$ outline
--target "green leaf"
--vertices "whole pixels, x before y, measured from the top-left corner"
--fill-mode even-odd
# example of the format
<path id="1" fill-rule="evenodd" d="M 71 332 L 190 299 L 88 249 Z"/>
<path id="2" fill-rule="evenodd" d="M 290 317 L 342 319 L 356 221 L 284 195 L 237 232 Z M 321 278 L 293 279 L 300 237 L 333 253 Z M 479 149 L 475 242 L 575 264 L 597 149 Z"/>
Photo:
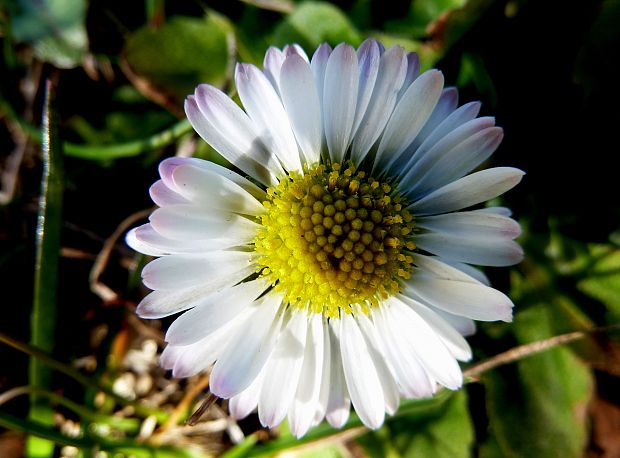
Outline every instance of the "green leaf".
<path id="1" fill-rule="evenodd" d="M 204 18 L 197 18 L 182 16 L 171 17 L 164 25 L 156 29 L 146 26 L 139 29 L 127 39 L 124 51 L 124 56 L 130 68 L 138 77 L 143 78 L 178 101 L 194 91 L 195 86 L 200 83 L 209 83 L 219 87 L 226 81 L 228 64 L 228 52 L 227 37 L 232 27 L 224 18 L 213 13 Z"/>
<path id="2" fill-rule="evenodd" d="M 440 411 L 431 416 L 410 415 L 390 422 L 378 431 L 369 433 L 358 440 L 371 456 L 417 457 L 450 458 L 469 457 L 474 437 L 472 422 L 470 418 L 467 403 L 467 394 L 465 389 L 453 394 Z"/>
<path id="3" fill-rule="evenodd" d="M 620 320 L 620 249 L 608 245 L 590 244 L 588 247 L 593 264 L 590 268 L 586 277 L 578 282 L 577 286 L 580 291 L 600 301 L 608 307 L 608 321 L 613 323 Z"/>
<path id="4" fill-rule="evenodd" d="M 350 456 L 350 453 L 346 452 L 343 447 L 336 444 L 330 445 L 321 444 L 307 449 L 303 449 L 298 452 L 294 454 L 295 458 L 345 458 Z"/>
<path id="5" fill-rule="evenodd" d="M 304 2 L 297 7 L 294 12 L 285 18 L 277 27 L 274 34 L 274 44 L 280 46 L 296 42 L 308 51 L 313 50 L 319 45 L 324 42 L 335 45 L 341 42 L 347 42 L 357 47 L 362 40 L 361 36 L 342 11 L 335 6 L 325 2 Z"/>
<path id="6" fill-rule="evenodd" d="M 88 40 L 85 26 L 86 10 L 86 0 L 44 0 L 40 1 L 28 0 L 19 0 L 8 4 L 12 14 L 12 33 L 15 40 L 33 45 L 37 57 L 43 61 L 50 62 L 59 68 L 72 68 L 78 65 L 88 48 Z"/>
<path id="7" fill-rule="evenodd" d="M 586 408 L 592 392 L 592 378 L 589 369 L 567 348 L 558 347 L 484 375 L 482 379 L 487 390 L 487 404 L 492 440 L 482 448 L 482 457 L 558 457 L 566 458 L 582 456 L 588 440 L 586 416 Z M 531 342 L 551 337 L 554 333 L 554 318 L 549 308 L 541 304 L 518 313 L 513 328 L 519 343 Z"/>
<path id="8" fill-rule="evenodd" d="M 419 56 L 422 71 L 432 68 L 442 56 L 442 51 L 427 45 L 420 41 L 380 32 L 373 32 L 372 36 L 383 44 L 387 48 L 394 46 L 401 46 L 408 52 L 416 52 Z"/>
<path id="9" fill-rule="evenodd" d="M 385 25 L 387 31 L 393 33 L 399 33 L 405 35 L 413 36 L 417 38 L 425 37 L 427 28 L 431 22 L 438 20 L 440 16 L 448 11 L 462 7 L 468 0 L 416 0 L 411 2 L 408 15 L 402 19 L 387 21 Z"/>

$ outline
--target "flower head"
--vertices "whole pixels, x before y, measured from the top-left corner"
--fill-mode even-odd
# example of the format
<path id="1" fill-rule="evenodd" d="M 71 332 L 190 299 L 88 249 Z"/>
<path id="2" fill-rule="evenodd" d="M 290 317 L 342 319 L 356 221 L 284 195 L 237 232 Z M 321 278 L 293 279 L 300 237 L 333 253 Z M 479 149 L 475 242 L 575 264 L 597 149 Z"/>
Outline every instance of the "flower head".
<path id="1" fill-rule="evenodd" d="M 215 87 L 201 84 L 186 100 L 186 114 L 199 135 L 242 172 L 243 176 L 213 163 L 191 158 L 169 158 L 160 164 L 161 179 L 151 187 L 151 195 L 157 206 L 148 223 L 129 232 L 128 243 L 139 252 L 160 257 L 143 268 L 143 282 L 153 290 L 139 305 L 138 314 L 145 318 L 158 318 L 184 311 L 169 328 L 161 364 L 182 378 L 212 367 L 210 386 L 214 395 L 230 399 L 231 414 L 242 418 L 257 408 L 261 423 L 272 428 L 288 416 L 293 433 L 300 436 L 324 418 L 337 428 L 345 423 L 352 403 L 365 425 L 376 429 L 398 407 L 400 398 L 430 397 L 440 385 L 456 390 L 463 382 L 458 362 L 470 359 L 472 353 L 464 337 L 475 332 L 474 320 L 511 320 L 512 303 L 504 294 L 490 287 L 484 274 L 471 265 L 504 266 L 520 262 L 523 252 L 513 240 L 521 230 L 505 207 L 468 209 L 504 193 L 519 182 L 523 173 L 511 167 L 473 171 L 497 149 L 503 134 L 490 117 L 478 117 L 479 102 L 457 106 L 457 90 L 443 87 L 443 75 L 435 69 L 419 74 L 418 57 L 396 46 L 385 51 L 380 43 L 368 39 L 357 50 L 346 44 L 318 47 L 311 60 L 297 45 L 267 51 L 263 71 L 249 64 L 238 64 L 234 78 L 243 109 Z"/>

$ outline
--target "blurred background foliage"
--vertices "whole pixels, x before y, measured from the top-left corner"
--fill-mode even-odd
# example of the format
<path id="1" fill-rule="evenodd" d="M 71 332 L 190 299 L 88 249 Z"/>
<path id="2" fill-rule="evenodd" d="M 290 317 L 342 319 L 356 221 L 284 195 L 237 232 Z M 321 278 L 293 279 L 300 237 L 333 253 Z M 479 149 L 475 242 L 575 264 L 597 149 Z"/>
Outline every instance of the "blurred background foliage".
<path id="1" fill-rule="evenodd" d="M 0 328 L 0 456 L 134 456 L 141 457 L 266 456 L 285 451 L 304 456 L 475 457 L 620 457 L 620 349 L 617 328 L 620 318 L 620 212 L 617 169 L 620 92 L 620 0 L 343 0 L 334 2 L 279 0 L 206 1 L 194 0 L 6 0 L 0 3 L 0 278 L 3 312 Z M 156 179 L 157 163 L 166 156 L 190 154 L 226 163 L 196 137 L 183 117 L 182 100 L 198 83 L 208 82 L 234 94 L 230 79 L 237 59 L 260 64 L 267 46 L 297 42 L 310 53 L 321 42 L 358 44 L 368 35 L 419 52 L 424 68 L 439 67 L 450 85 L 459 85 L 462 101 L 483 100 L 483 114 L 494 115 L 507 134 L 492 163 L 518 167 L 528 172 L 523 182 L 500 202 L 511 207 L 524 228 L 525 262 L 513 268 L 487 271 L 496 287 L 510 294 L 516 304 L 514 324 L 483 323 L 471 341 L 477 362 L 490 360 L 493 365 L 469 369 L 470 383 L 458 393 L 440 393 L 436 399 L 408 402 L 379 431 L 366 432 L 354 415 L 342 432 L 320 425 L 302 441 L 293 440 L 285 425 L 274 431 L 263 431 L 254 416 L 237 423 L 226 417 L 225 402 L 215 403 L 196 427 L 183 424 L 207 388 L 205 376 L 179 382 L 156 367 L 163 333 L 170 321 L 141 323 L 132 312 L 143 294 L 138 275 L 142 263 L 123 243 L 123 232 L 149 214 L 148 186 Z"/>

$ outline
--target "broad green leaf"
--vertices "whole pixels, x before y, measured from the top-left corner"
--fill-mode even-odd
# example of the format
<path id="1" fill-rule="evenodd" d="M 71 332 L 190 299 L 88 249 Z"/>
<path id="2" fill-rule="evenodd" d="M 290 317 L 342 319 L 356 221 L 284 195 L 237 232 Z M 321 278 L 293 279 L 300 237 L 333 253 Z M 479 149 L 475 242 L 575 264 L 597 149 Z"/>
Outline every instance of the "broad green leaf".
<path id="1" fill-rule="evenodd" d="M 578 288 L 584 293 L 600 301 L 608 307 L 608 322 L 615 322 L 620 321 L 620 249 L 611 246 L 594 244 L 588 246 L 593 264 L 589 270 L 587 276 L 577 284 Z"/>
<path id="2" fill-rule="evenodd" d="M 223 17 L 210 13 L 206 18 L 197 18 L 182 16 L 171 17 L 164 25 L 156 29 L 145 26 L 137 30 L 127 39 L 124 51 L 124 57 L 133 72 L 179 102 L 192 92 L 199 83 L 209 83 L 216 86 L 222 85 L 227 79 L 228 53 L 227 36 L 231 32 L 230 25 Z"/>
<path id="3" fill-rule="evenodd" d="M 410 415 L 390 422 L 378 431 L 369 433 L 359 439 L 360 444 L 367 450 L 370 456 L 417 457 L 450 458 L 464 458 L 469 457 L 474 438 L 473 427 L 467 405 L 467 394 L 465 390 L 461 390 L 453 395 L 445 404 L 441 410 L 432 416 L 424 416 Z"/>
<path id="4" fill-rule="evenodd" d="M 110 112 L 105 116 L 103 128 L 96 128 L 85 119 L 77 116 L 72 118 L 69 123 L 70 126 L 75 133 L 80 136 L 82 141 L 87 144 L 100 145 L 109 145 L 127 142 L 143 136 L 152 135 L 162 131 L 172 123 L 174 123 L 174 118 L 170 113 L 160 109 L 161 110 L 146 110 L 141 113 L 136 111 L 114 111 Z"/>
<path id="5" fill-rule="evenodd" d="M 378 40 L 387 48 L 394 46 L 401 46 L 408 52 L 416 52 L 420 58 L 420 63 L 422 71 L 432 68 L 435 64 L 442 56 L 442 52 L 432 47 L 427 45 L 420 41 L 380 32 L 376 32 L 371 35 Z"/>
<path id="6" fill-rule="evenodd" d="M 15 40 L 33 45 L 37 57 L 60 68 L 72 68 L 78 65 L 88 48 L 88 39 L 85 26 L 86 11 L 87 7 L 85 0 L 45 0 L 41 1 L 27 0 L 17 0 L 8 4 L 12 14 L 12 33 Z"/>
<path id="7" fill-rule="evenodd" d="M 362 422 L 353 410 L 346 424 L 340 429 L 334 429 L 327 422 L 323 422 L 310 430 L 304 437 L 297 439 L 283 426 L 281 437 L 249 449 L 245 442 L 230 449 L 225 456 L 238 458 L 247 456 L 258 457 L 272 456 L 276 453 L 300 447 L 306 447 L 313 443 L 324 440 L 328 440 L 330 436 L 341 434 L 353 428 L 363 427 Z M 436 418 L 443 412 L 446 404 L 452 396 L 451 392 L 443 390 L 432 398 L 403 400 L 400 407 L 392 417 L 386 417 L 385 423 L 387 424 L 398 421 L 402 418 L 414 418 L 421 421 L 431 418 Z"/>
<path id="8" fill-rule="evenodd" d="M 387 21 L 385 25 L 388 32 L 415 36 L 413 37 L 420 38 L 426 36 L 427 27 L 434 21 L 438 20 L 440 16 L 448 11 L 462 7 L 468 0 L 413 0 L 410 5 L 408 15 L 402 19 Z"/>
<path id="9" fill-rule="evenodd" d="M 482 448 L 484 457 L 530 457 L 561 458 L 581 457 L 588 440 L 586 414 L 586 408 L 592 392 L 592 378 L 589 370 L 568 348 L 558 347 L 497 370 L 485 374 L 482 379 L 487 391 L 487 408 L 492 439 L 489 445 Z M 541 304 L 518 313 L 512 328 L 519 343 L 535 342 L 555 335 L 554 318 L 550 309 Z"/>
<path id="10" fill-rule="evenodd" d="M 454 44 L 469 30 L 476 24 L 489 7 L 498 0 L 466 0 L 463 4 L 461 8 L 456 8 L 449 11 L 446 17 L 442 19 L 441 40 L 447 50 Z"/>
<path id="11" fill-rule="evenodd" d="M 351 23 L 342 11 L 335 6 L 325 2 L 303 2 L 277 26 L 274 35 L 274 44 L 281 46 L 291 43 L 297 43 L 310 53 L 321 43 L 325 42 L 335 45 L 341 42 L 348 42 L 356 47 L 362 40 L 360 34 Z"/>
<path id="12" fill-rule="evenodd" d="M 322 444 L 311 448 L 303 449 L 297 452 L 290 452 L 290 456 L 296 458 L 344 458 L 350 456 L 350 453 L 345 450 L 344 451 L 342 446 L 334 445 L 328 445 Z"/>

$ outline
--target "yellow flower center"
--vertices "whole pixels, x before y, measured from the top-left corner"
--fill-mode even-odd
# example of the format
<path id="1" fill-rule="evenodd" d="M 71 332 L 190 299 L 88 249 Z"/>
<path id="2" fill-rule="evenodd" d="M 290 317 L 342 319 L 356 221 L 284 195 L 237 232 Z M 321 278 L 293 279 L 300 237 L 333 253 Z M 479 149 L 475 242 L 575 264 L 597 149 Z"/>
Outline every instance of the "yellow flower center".
<path id="1" fill-rule="evenodd" d="M 402 197 L 393 191 L 390 185 L 376 180 L 349 164 L 344 167 L 336 163 L 329 165 L 320 165 L 302 174 L 292 173 L 277 185 L 267 190 L 268 200 L 262 204 L 267 208 L 255 241 L 261 275 L 268 277 L 275 289 L 281 292 L 291 305 L 336 317 L 341 311 L 352 313 L 351 304 L 359 304 L 363 311 L 378 304 L 380 300 L 398 292 L 402 280 L 410 278 L 413 261 L 411 252 L 416 246 L 410 239 L 414 225 Z"/>

